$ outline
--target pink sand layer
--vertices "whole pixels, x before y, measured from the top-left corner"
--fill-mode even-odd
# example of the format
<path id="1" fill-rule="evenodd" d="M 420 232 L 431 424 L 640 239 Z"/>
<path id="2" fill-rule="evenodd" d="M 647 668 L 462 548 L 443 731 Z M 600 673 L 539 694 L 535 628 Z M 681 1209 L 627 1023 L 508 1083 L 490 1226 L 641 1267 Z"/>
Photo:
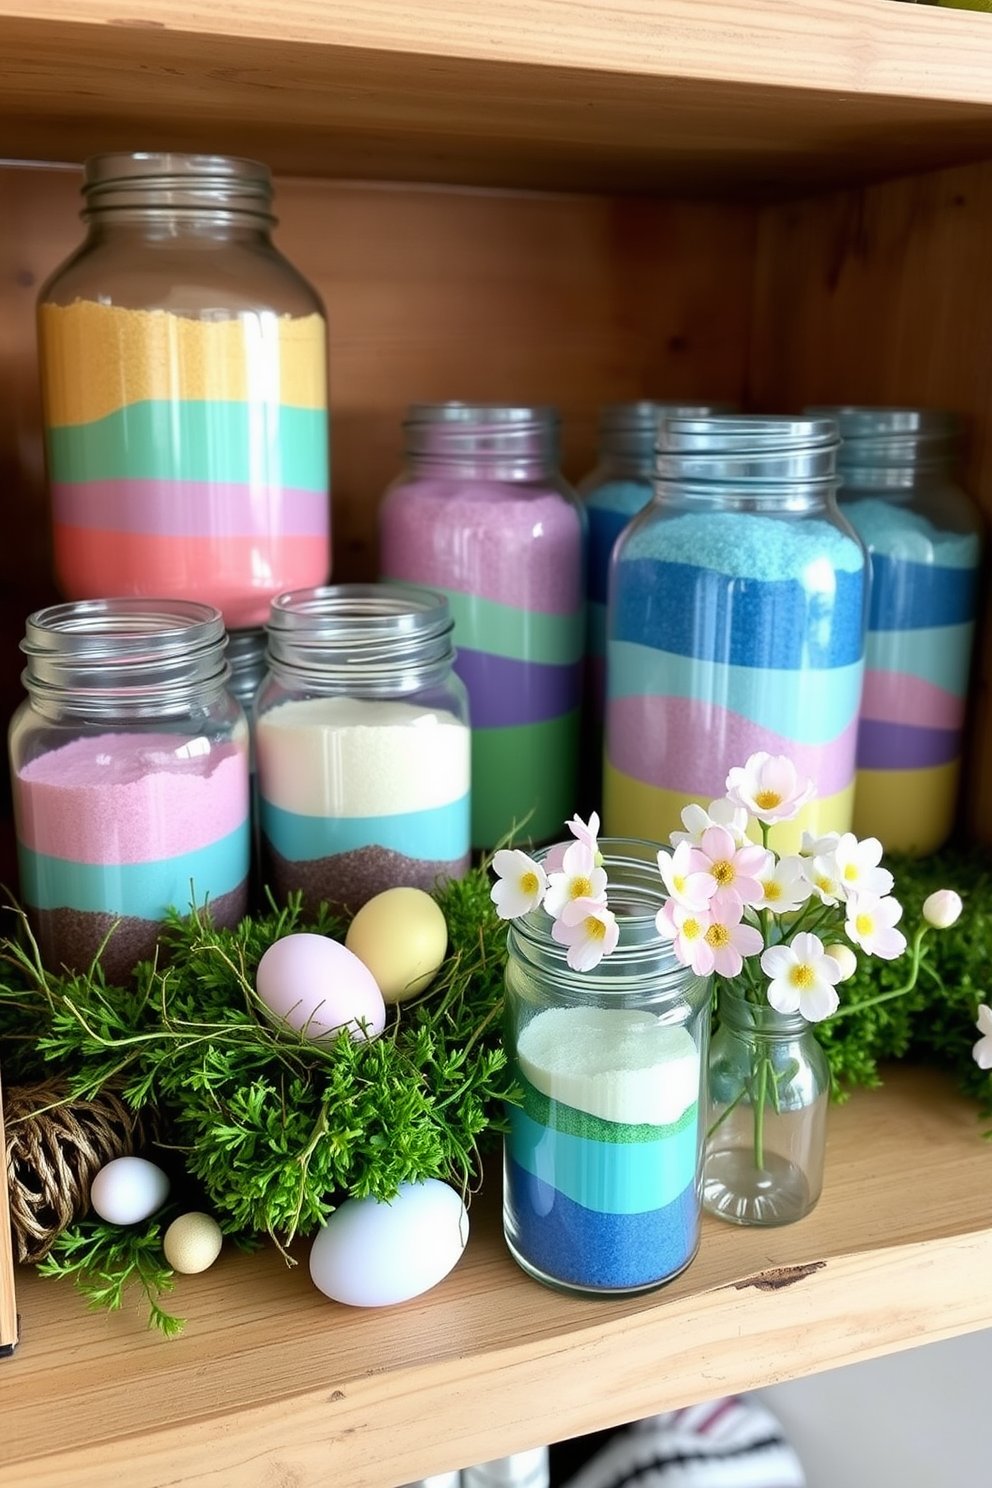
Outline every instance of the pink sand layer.
<path id="1" fill-rule="evenodd" d="M 822 745 L 799 744 L 722 707 L 678 698 L 628 696 L 608 702 L 607 738 L 609 759 L 616 768 L 646 784 L 688 795 L 717 797 L 724 793 L 727 771 L 758 751 L 789 755 L 799 772 L 815 780 L 819 796 L 830 796 L 848 787 L 854 776 L 857 735 L 856 719 L 834 740 Z"/>
<path id="2" fill-rule="evenodd" d="M 206 847 L 242 826 L 250 808 L 247 754 L 232 743 L 214 747 L 206 754 L 182 758 L 176 752 L 185 741 L 173 734 L 130 735 L 109 733 L 78 739 L 31 761 L 19 772 L 14 786 L 18 839 L 29 849 L 75 862 L 95 864 L 131 864 L 171 858 Z"/>
<path id="3" fill-rule="evenodd" d="M 925 680 L 905 674 L 868 669 L 865 673 L 861 710 L 861 717 L 877 721 L 945 729 L 956 729 L 963 726 L 966 701 Z"/>

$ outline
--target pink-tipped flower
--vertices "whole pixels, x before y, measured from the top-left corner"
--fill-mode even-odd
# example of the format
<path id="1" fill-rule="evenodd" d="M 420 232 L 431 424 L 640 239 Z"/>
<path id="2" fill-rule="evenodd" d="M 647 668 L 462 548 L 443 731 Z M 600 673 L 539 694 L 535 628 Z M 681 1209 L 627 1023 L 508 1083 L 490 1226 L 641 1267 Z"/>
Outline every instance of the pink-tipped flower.
<path id="1" fill-rule="evenodd" d="M 575 815 L 566 825 L 576 839 L 585 846 L 598 858 L 598 836 L 600 828 L 600 819 L 595 810 L 590 816 L 588 824 L 583 822 L 579 816 Z"/>
<path id="2" fill-rule="evenodd" d="M 544 901 L 544 907 L 553 918 L 558 916 L 569 902 L 576 900 L 592 900 L 605 905 L 607 892 L 607 876 L 605 870 L 599 866 L 593 849 L 578 840 L 570 844 L 563 856 L 561 870 L 549 873 L 547 890 Z"/>
<path id="3" fill-rule="evenodd" d="M 927 923 L 937 929 L 945 929 L 955 924 L 962 912 L 963 906 L 961 898 L 954 890 L 943 889 L 934 892 L 923 902 L 922 913 Z"/>
<path id="4" fill-rule="evenodd" d="M 605 904 L 589 899 L 574 899 L 565 904 L 559 917 L 554 920 L 551 931 L 552 937 L 556 942 L 567 947 L 566 962 L 571 969 L 578 971 L 589 971 L 616 948 L 619 936 L 619 927 L 615 917 Z"/>
<path id="5" fill-rule="evenodd" d="M 840 1003 L 834 986 L 843 979 L 841 966 L 824 948 L 822 941 L 814 934 L 800 931 L 788 946 L 782 944 L 767 948 L 761 956 L 761 968 L 771 979 L 767 993 L 769 1004 L 780 1013 L 798 1012 L 809 1021 L 819 1021 L 831 1015 Z"/>
<path id="6" fill-rule="evenodd" d="M 540 905 L 547 887 L 547 879 L 544 868 L 518 849 L 501 849 L 493 855 L 493 868 L 499 878 L 493 885 L 489 894 L 501 919 L 513 919 L 532 911 Z"/>
<path id="7" fill-rule="evenodd" d="M 729 771 L 726 782 L 728 799 L 735 805 L 743 807 L 760 821 L 768 825 L 791 820 L 815 793 L 815 783 L 799 775 L 788 756 L 772 756 L 761 750 L 751 755 L 743 767 L 734 767 Z"/>
<path id="8" fill-rule="evenodd" d="M 845 929 L 849 939 L 866 953 L 887 960 L 893 960 L 902 955 L 906 947 L 906 939 L 902 932 L 894 928 L 902 914 L 902 905 L 894 898 L 865 893 L 853 896 L 848 902 Z"/>
<path id="9" fill-rule="evenodd" d="M 660 936 L 673 942 L 673 952 L 681 964 L 689 967 L 698 975 L 709 975 L 713 968 L 712 952 L 706 943 L 705 936 L 710 924 L 709 913 L 693 911 L 670 898 L 656 914 L 656 926 Z"/>
<path id="10" fill-rule="evenodd" d="M 715 914 L 720 907 L 729 903 L 729 895 L 742 904 L 755 904 L 764 897 L 762 879 L 767 873 L 773 857 L 770 851 L 752 842 L 740 847 L 727 827 L 713 825 L 704 832 L 698 850 L 707 861 L 707 870 L 715 881 L 715 888 L 711 907 Z"/>
<path id="11" fill-rule="evenodd" d="M 704 940 L 712 957 L 711 970 L 718 975 L 730 978 L 738 976 L 742 969 L 744 958 L 758 954 L 764 944 L 759 929 L 745 923 L 740 917 L 741 907 L 738 900 L 736 907 L 736 915 L 730 906 L 712 909 L 710 923 L 705 933 Z"/>
<path id="12" fill-rule="evenodd" d="M 694 911 L 705 911 L 717 888 L 716 882 L 709 870 L 711 862 L 688 841 L 681 841 L 672 854 L 664 850 L 659 850 L 657 856 L 659 871 L 670 896 L 677 902 Z"/>
<path id="13" fill-rule="evenodd" d="M 992 1010 L 988 1005 L 983 1004 L 979 1006 L 976 1026 L 982 1036 L 974 1043 L 972 1053 L 974 1059 L 981 1069 L 986 1070 L 992 1069 Z"/>

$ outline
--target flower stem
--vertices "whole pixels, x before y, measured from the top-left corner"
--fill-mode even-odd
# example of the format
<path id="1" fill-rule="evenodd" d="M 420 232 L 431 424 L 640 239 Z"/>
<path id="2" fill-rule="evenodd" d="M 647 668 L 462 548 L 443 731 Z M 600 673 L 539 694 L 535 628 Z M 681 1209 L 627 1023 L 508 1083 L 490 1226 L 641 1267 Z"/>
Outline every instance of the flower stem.
<path id="1" fill-rule="evenodd" d="M 768 1059 L 763 1056 L 759 1062 L 757 1095 L 753 1105 L 754 1135 L 754 1165 L 759 1171 L 764 1169 L 764 1112 L 767 1093 Z"/>
<path id="2" fill-rule="evenodd" d="M 841 1017 L 856 1013 L 902 996 L 914 988 L 918 979 L 922 953 L 922 945 L 928 926 L 924 924 L 916 929 L 911 948 L 912 959 L 910 971 L 907 979 L 900 987 L 841 1007 L 827 1021 L 831 1022 Z"/>

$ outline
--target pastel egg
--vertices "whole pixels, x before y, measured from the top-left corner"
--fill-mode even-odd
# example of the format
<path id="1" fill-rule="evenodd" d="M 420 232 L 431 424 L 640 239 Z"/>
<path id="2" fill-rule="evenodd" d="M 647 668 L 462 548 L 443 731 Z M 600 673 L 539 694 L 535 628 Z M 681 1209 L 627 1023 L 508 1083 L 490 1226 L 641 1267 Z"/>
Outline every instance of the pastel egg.
<path id="1" fill-rule="evenodd" d="M 345 943 L 371 971 L 387 1004 L 399 1003 L 426 989 L 437 974 L 447 951 L 448 932 L 444 914 L 435 900 L 423 890 L 415 887 L 394 887 L 372 897 L 355 915 L 347 931 Z"/>
<path id="2" fill-rule="evenodd" d="M 353 1306 L 374 1307 L 397 1304 L 418 1296 L 438 1284 L 459 1261 L 468 1238 L 468 1215 L 460 1194 L 448 1184 L 434 1178 L 401 1185 L 392 1202 L 381 1202 L 371 1197 L 346 1200 L 333 1212 L 312 1243 L 309 1262 L 311 1278 L 318 1289 L 333 1300 Z"/>
<path id="3" fill-rule="evenodd" d="M 183 1274 L 197 1274 L 209 1268 L 217 1258 L 222 1247 L 223 1237 L 220 1226 L 212 1216 L 200 1211 L 190 1211 L 176 1217 L 166 1229 L 163 1239 L 163 1248 L 166 1260 L 172 1269 Z"/>
<path id="4" fill-rule="evenodd" d="M 295 933 L 275 941 L 261 957 L 256 974 L 256 989 L 270 1023 L 287 1028 L 313 1042 L 330 1038 L 347 1026 L 353 1041 L 377 1036 L 385 1026 L 385 1003 L 374 977 L 364 963 L 345 945 L 317 933 Z"/>
<path id="5" fill-rule="evenodd" d="M 90 1194 L 91 1206 L 98 1216 L 110 1223 L 122 1225 L 136 1224 L 148 1218 L 160 1208 L 168 1196 L 170 1184 L 166 1173 L 154 1163 L 141 1157 L 129 1155 L 113 1159 L 98 1170 L 91 1183 Z"/>

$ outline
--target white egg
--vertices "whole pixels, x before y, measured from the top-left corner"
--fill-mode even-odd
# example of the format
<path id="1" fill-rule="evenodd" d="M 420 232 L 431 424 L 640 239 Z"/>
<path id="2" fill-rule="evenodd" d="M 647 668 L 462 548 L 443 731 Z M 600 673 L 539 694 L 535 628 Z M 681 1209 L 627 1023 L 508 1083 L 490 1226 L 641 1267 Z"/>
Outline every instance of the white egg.
<path id="1" fill-rule="evenodd" d="M 256 974 L 256 991 L 270 1021 L 314 1042 L 334 1036 L 346 1026 L 353 1041 L 376 1037 L 385 1028 L 385 1003 L 374 977 L 359 957 L 340 943 L 320 934 L 301 932 L 284 936 L 272 944 L 261 957 Z"/>
<path id="2" fill-rule="evenodd" d="M 97 1215 L 108 1222 L 123 1225 L 136 1224 L 148 1218 L 160 1208 L 168 1196 L 170 1184 L 166 1173 L 155 1164 L 139 1156 L 123 1156 L 106 1163 L 93 1178 L 90 1191 L 91 1206 Z"/>
<path id="3" fill-rule="evenodd" d="M 450 1185 L 434 1178 L 402 1185 L 392 1202 L 381 1202 L 373 1198 L 348 1199 L 335 1210 L 313 1241 L 309 1259 L 311 1278 L 318 1289 L 333 1300 L 353 1306 L 373 1307 L 397 1304 L 417 1296 L 439 1283 L 459 1261 L 468 1238 L 468 1215 L 460 1194 Z"/>
<path id="4" fill-rule="evenodd" d="M 163 1237 L 163 1249 L 167 1262 L 174 1270 L 183 1274 L 197 1274 L 209 1268 L 217 1258 L 222 1247 L 223 1237 L 220 1226 L 212 1216 L 200 1211 L 190 1211 L 179 1216 L 170 1223 Z"/>

